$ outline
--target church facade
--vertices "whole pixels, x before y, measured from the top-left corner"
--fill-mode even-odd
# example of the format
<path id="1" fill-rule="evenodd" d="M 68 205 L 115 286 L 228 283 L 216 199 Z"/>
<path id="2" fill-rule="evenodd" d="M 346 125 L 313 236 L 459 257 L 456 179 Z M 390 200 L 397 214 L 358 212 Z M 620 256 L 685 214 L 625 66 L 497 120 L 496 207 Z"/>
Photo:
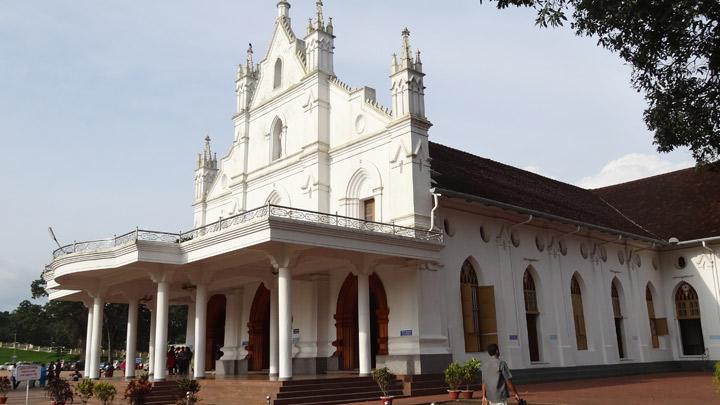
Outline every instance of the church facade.
<path id="1" fill-rule="evenodd" d="M 338 370 L 369 374 L 372 368 L 386 366 L 398 374 L 439 374 L 449 362 L 484 356 L 485 346 L 496 342 L 513 369 L 708 359 L 720 359 L 720 219 L 717 214 L 719 175 L 690 169 L 597 190 L 586 190 L 431 142 L 424 100 L 424 71 L 420 52 L 412 50 L 409 30 L 401 31 L 398 53 L 391 58 L 389 84 L 392 106 L 381 106 L 372 87 L 352 87 L 339 80 L 333 67 L 334 39 L 332 19 L 324 16 L 321 1 L 301 39 L 292 28 L 289 2 L 280 0 L 269 49 L 258 63 L 251 46 L 237 72 L 233 143 L 225 155 L 216 156 L 207 137 L 196 163 L 192 230 L 179 234 L 138 229 L 107 240 L 76 243 L 57 249 L 45 273 L 52 300 L 84 301 L 89 308 L 86 357 L 91 377 L 98 377 L 104 303 L 129 303 L 127 354 L 136 352 L 138 305 L 151 309 L 151 372 L 156 380 L 166 379 L 168 305 L 188 305 L 187 342 L 195 352 L 194 376 L 264 373 L 283 379 Z"/>

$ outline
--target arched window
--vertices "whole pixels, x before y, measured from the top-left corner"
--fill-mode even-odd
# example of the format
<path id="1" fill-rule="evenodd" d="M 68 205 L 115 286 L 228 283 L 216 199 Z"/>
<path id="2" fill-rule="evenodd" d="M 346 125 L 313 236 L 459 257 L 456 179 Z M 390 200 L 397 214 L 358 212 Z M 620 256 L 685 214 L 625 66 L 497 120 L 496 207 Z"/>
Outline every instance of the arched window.
<path id="1" fill-rule="evenodd" d="M 492 343 L 497 344 L 497 329 L 495 309 L 494 290 L 494 286 L 482 286 L 478 285 L 478 278 L 474 268 L 470 260 L 465 260 L 462 266 L 461 273 L 461 301 L 463 317 L 465 348 L 465 352 L 477 352 L 484 351 L 487 346 Z"/>
<path id="2" fill-rule="evenodd" d="M 274 77 L 273 88 L 276 89 L 280 87 L 282 83 L 282 61 L 279 57 L 275 62 L 274 71 Z"/>
<path id="3" fill-rule="evenodd" d="M 535 362 L 540 361 L 539 339 L 538 326 L 539 311 L 535 281 L 529 267 L 525 272 L 523 278 L 523 286 L 525 307 L 528 338 L 528 343 L 530 358 L 531 361 Z"/>
<path id="4" fill-rule="evenodd" d="M 583 306 L 582 294 L 578 275 L 577 273 L 573 275 L 571 282 L 571 297 L 575 330 L 577 349 L 580 350 L 587 350 L 587 338 Z"/>
<path id="5" fill-rule="evenodd" d="M 283 138 L 284 128 L 282 120 L 277 117 L 272 127 L 271 136 L 271 160 L 273 161 L 278 159 L 282 156 L 283 150 L 282 146 L 283 142 Z"/>
<path id="6" fill-rule="evenodd" d="M 700 314 L 699 299 L 696 291 L 691 285 L 686 282 L 682 282 L 678 287 L 675 294 L 676 315 L 679 323 L 683 353 L 685 355 L 701 355 L 705 352 L 704 341 L 701 324 Z"/>
<path id="7" fill-rule="evenodd" d="M 652 346 L 654 348 L 659 348 L 659 339 L 657 330 L 655 313 L 652 293 L 649 282 L 645 292 L 646 298 L 646 302 L 649 320 L 651 336 Z"/>
<path id="8" fill-rule="evenodd" d="M 625 358 L 624 346 L 623 331 L 623 326 L 622 322 L 623 318 L 620 297 L 618 290 L 618 285 L 619 281 L 615 277 L 611 284 L 611 297 L 616 334 L 616 337 L 618 349 L 618 353 L 620 358 Z"/>

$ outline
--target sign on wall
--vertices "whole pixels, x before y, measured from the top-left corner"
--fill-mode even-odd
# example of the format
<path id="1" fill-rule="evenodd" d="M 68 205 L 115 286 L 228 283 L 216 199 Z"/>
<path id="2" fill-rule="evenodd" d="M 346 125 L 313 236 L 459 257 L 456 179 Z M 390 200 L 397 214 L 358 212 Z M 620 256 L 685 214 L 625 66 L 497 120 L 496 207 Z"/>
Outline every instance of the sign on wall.
<path id="1" fill-rule="evenodd" d="M 23 381 L 38 380 L 40 377 L 40 366 L 33 364 L 23 364 L 17 366 L 16 371 L 16 381 Z"/>
<path id="2" fill-rule="evenodd" d="M 408 336 L 412 336 L 412 330 L 401 330 L 400 332 L 400 336 L 403 337 Z"/>

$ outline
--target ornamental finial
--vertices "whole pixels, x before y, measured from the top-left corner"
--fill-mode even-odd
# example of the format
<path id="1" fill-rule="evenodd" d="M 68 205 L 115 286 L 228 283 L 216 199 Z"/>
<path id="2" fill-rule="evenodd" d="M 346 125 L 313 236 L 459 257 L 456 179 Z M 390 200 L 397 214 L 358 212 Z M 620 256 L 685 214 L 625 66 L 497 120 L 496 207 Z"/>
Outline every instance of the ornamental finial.
<path id="1" fill-rule="evenodd" d="M 251 43 L 249 43 L 249 46 L 247 50 L 246 65 L 248 69 L 248 71 L 252 70 L 253 64 L 253 48 Z"/>
<path id="2" fill-rule="evenodd" d="M 316 3 L 316 9 L 317 29 L 320 30 L 324 30 L 324 26 L 323 9 L 323 4 L 322 0 L 317 0 Z"/>
<path id="3" fill-rule="evenodd" d="M 402 55 L 403 59 L 408 60 L 412 59 L 412 55 L 411 48 L 409 39 L 410 35 L 410 31 L 409 30 L 406 26 L 405 28 L 402 32 L 403 44 L 403 51 Z"/>

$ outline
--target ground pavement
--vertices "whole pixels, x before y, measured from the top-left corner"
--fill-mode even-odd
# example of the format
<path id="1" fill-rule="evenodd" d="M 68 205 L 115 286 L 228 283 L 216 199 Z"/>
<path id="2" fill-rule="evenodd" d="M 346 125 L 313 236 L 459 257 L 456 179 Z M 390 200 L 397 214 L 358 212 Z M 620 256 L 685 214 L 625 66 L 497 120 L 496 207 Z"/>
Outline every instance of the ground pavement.
<path id="1" fill-rule="evenodd" d="M 605 405 L 612 404 L 635 405 L 674 405 L 678 404 L 689 405 L 720 404 L 720 394 L 715 391 L 711 382 L 711 373 L 671 373 L 570 381 L 565 382 L 523 385 L 519 387 L 523 397 L 527 399 L 530 405 Z M 447 402 L 447 394 L 429 397 L 407 398 L 394 401 L 394 405 L 411 405 Z M 49 405 L 50 401 L 45 397 L 42 389 L 35 388 L 30 390 L 30 405 Z M 24 382 L 17 391 L 12 391 L 8 397 L 8 405 L 22 405 L 25 400 L 25 387 Z M 123 394 L 119 394 L 113 403 L 118 404 L 128 403 L 121 399 Z M 242 405 L 229 400 L 227 404 Z M 466 403 L 479 404 L 480 400 Z M 353 405 L 367 405 L 367 402 Z"/>
<path id="2" fill-rule="evenodd" d="M 712 377 L 710 373 L 669 373 L 637 376 L 630 376 L 596 379 L 577 380 L 564 382 L 522 385 L 518 387 L 522 397 L 526 399 L 530 405 L 612 405 L 616 404 L 631 405 L 678 405 L 695 405 L 720 404 L 720 394 L 714 390 L 711 381 Z M 410 398 L 395 400 L 393 405 L 410 405 L 436 403 L 441 403 L 448 400 L 447 394 L 437 396 Z M 480 404 L 479 400 L 466 402 L 470 404 Z M 479 397 L 479 391 L 474 396 Z"/>

